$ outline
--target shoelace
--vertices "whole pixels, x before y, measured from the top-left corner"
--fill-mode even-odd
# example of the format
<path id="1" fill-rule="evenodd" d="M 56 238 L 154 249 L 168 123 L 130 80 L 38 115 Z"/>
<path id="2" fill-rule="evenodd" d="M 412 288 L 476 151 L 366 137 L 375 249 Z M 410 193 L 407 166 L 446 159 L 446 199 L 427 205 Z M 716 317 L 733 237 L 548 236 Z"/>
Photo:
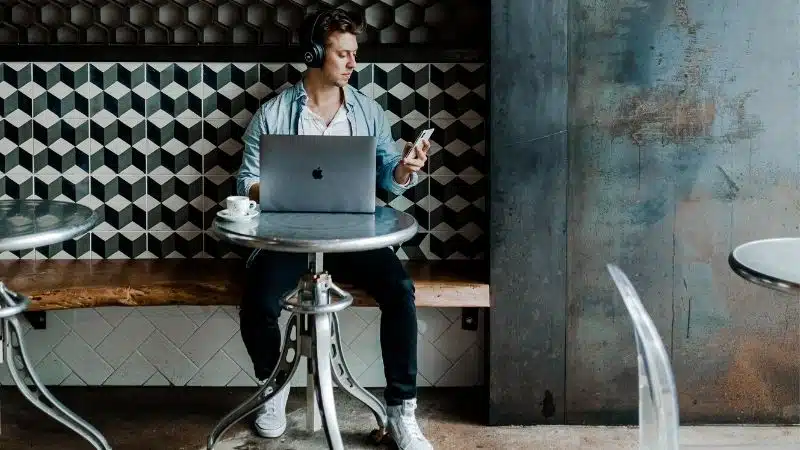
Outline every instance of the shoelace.
<path id="1" fill-rule="evenodd" d="M 420 440 L 424 439 L 424 438 L 417 422 L 413 416 L 402 415 L 401 420 L 404 425 L 406 430 L 408 431 L 412 438 L 416 440 Z"/>
<path id="2" fill-rule="evenodd" d="M 276 411 L 277 409 L 274 401 L 270 401 L 265 404 L 265 413 L 271 416 L 275 416 L 276 415 Z"/>
<path id="3" fill-rule="evenodd" d="M 263 411 L 267 414 L 271 416 L 276 416 L 277 414 L 278 405 L 280 394 L 275 396 L 269 401 L 264 403 L 264 407 Z"/>

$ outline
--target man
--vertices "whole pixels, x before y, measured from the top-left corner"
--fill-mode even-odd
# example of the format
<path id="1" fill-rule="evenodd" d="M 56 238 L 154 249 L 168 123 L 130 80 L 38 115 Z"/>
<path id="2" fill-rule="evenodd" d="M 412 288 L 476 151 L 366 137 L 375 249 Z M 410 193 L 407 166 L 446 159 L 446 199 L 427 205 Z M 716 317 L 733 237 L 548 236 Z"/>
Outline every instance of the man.
<path id="1" fill-rule="evenodd" d="M 377 103 L 349 85 L 348 80 L 356 66 L 357 35 L 361 30 L 342 10 L 334 10 L 306 18 L 300 38 L 318 43 L 323 52 L 316 62 L 312 59 L 302 81 L 284 91 L 263 105 L 254 116 L 244 135 L 244 157 L 237 179 L 237 192 L 259 202 L 259 142 L 261 134 L 369 135 L 377 137 L 377 186 L 398 195 L 418 182 L 418 171 L 424 166 L 430 145 L 427 140 L 401 159 L 412 144 L 408 144 L 402 153 L 397 151 L 384 112 Z M 326 254 L 326 268 L 334 279 L 363 288 L 375 298 L 381 309 L 380 339 L 386 382 L 384 396 L 388 411 L 388 431 L 401 450 L 433 449 L 420 430 L 415 417 L 417 361 L 417 325 L 413 282 L 390 247 L 377 250 L 354 253 Z M 279 358 L 281 338 L 278 321 L 281 310 L 279 300 L 283 294 L 294 287 L 307 268 L 307 255 L 261 251 L 254 254 L 248 262 L 248 279 L 240 309 L 242 338 L 254 365 L 256 377 L 262 382 L 268 379 Z M 279 437 L 286 427 L 285 410 L 289 386 L 260 408 L 255 421 L 255 429 L 262 437 Z"/>

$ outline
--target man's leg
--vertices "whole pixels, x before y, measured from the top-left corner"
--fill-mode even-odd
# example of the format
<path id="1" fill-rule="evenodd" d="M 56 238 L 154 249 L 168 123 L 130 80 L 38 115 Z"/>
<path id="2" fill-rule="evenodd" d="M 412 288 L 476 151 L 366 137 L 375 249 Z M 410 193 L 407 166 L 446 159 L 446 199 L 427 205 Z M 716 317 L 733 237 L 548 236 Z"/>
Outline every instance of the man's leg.
<path id="1" fill-rule="evenodd" d="M 363 289 L 377 301 L 381 310 L 380 327 L 380 340 L 386 383 L 384 394 L 389 416 L 389 431 L 400 450 L 426 450 L 432 448 L 419 429 L 414 414 L 416 407 L 417 347 L 417 325 L 414 283 L 392 249 L 383 248 L 371 251 L 326 255 L 330 262 L 330 270 L 334 283 L 338 281 L 346 282 Z"/>
<path id="2" fill-rule="evenodd" d="M 300 278 L 307 269 L 307 256 L 303 254 L 277 253 L 262 250 L 255 258 L 247 270 L 246 283 L 240 309 L 240 324 L 242 339 L 253 364 L 256 378 L 261 382 L 266 381 L 277 364 L 281 349 L 281 334 L 278 322 L 281 312 L 280 300 L 284 295 L 297 286 Z M 278 437 L 285 431 L 286 425 L 285 408 L 289 393 L 288 386 L 262 407 L 255 420 L 255 429 L 262 437 Z"/>

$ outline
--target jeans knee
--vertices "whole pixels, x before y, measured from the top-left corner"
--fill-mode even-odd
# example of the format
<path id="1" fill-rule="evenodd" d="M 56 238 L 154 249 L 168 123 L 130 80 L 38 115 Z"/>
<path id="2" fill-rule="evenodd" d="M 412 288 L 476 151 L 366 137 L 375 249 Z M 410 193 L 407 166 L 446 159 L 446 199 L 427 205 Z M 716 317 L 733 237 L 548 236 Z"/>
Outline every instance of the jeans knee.
<path id="1" fill-rule="evenodd" d="M 415 311 L 415 288 L 413 280 L 406 278 L 391 281 L 378 288 L 383 292 L 375 292 L 375 298 L 382 310 L 390 309 L 393 310 L 408 310 Z"/>
<path id="2" fill-rule="evenodd" d="M 277 326 L 281 313 L 281 309 L 272 307 L 265 302 L 263 303 L 249 302 L 251 303 L 243 303 L 239 310 L 240 323 L 246 326 L 252 324 L 260 326 Z"/>
<path id="3" fill-rule="evenodd" d="M 399 285 L 398 290 L 402 292 L 404 296 L 413 299 L 415 295 L 415 286 L 413 280 L 409 278 L 404 278 L 398 282 Z"/>

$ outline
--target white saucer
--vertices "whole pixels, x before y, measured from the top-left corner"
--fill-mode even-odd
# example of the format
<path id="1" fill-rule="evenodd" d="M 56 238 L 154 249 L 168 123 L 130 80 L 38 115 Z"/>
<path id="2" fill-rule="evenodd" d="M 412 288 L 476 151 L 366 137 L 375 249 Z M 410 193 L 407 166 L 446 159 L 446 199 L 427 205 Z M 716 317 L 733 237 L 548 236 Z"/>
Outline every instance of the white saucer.
<path id="1" fill-rule="evenodd" d="M 226 220 L 238 222 L 242 222 L 249 221 L 259 216 L 259 211 L 254 211 L 250 212 L 244 215 L 231 215 L 228 209 L 224 209 L 217 212 L 217 216 L 221 218 Z"/>

